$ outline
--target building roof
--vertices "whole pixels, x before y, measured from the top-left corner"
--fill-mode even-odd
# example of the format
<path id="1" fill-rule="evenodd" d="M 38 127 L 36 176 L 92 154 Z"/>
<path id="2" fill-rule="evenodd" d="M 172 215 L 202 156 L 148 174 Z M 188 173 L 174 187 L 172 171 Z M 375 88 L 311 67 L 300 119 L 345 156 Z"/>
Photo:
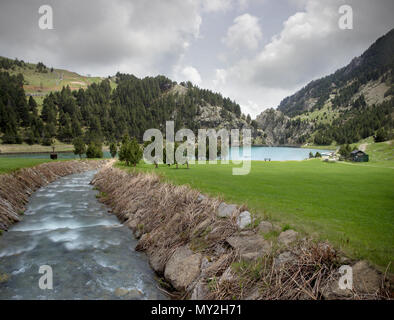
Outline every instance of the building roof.
<path id="1" fill-rule="evenodd" d="M 350 153 L 353 155 L 355 155 L 359 153 L 365 154 L 366 153 L 360 150 L 355 150 Z"/>

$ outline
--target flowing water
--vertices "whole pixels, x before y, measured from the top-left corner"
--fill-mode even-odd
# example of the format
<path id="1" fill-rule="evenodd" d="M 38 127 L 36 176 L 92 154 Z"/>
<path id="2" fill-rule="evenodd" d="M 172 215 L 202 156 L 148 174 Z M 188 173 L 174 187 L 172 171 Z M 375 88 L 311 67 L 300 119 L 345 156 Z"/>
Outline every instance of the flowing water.
<path id="1" fill-rule="evenodd" d="M 144 254 L 134 251 L 136 241 L 127 227 L 120 224 L 115 216 L 108 213 L 105 206 L 96 200 L 97 193 L 89 183 L 96 172 L 90 171 L 84 173 L 67 176 L 37 191 L 31 198 L 22 221 L 13 226 L 0 237 L 0 274 L 4 277 L 0 284 L 0 299 L 163 299 L 167 298 L 157 289 L 157 282 Z M 39 279 L 47 274 L 39 274 L 39 268 L 44 265 L 51 266 L 53 273 L 53 289 L 39 289 Z M 5 282 L 4 275 L 9 278 Z"/>

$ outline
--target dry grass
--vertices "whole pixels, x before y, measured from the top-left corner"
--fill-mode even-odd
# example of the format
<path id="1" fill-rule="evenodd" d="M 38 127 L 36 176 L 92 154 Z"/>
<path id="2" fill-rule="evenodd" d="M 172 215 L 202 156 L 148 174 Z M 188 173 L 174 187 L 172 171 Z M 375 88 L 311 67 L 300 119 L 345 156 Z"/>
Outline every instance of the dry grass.
<path id="1" fill-rule="evenodd" d="M 227 219 L 217 219 L 215 213 L 217 208 L 221 201 L 217 199 L 207 199 L 199 201 L 199 192 L 186 186 L 177 186 L 160 182 L 160 178 L 154 174 L 137 173 L 130 175 L 118 169 L 109 168 L 100 171 L 92 182 L 109 196 L 101 200 L 111 207 L 114 213 L 134 231 L 137 236 L 144 235 L 138 243 L 137 250 L 147 251 L 148 255 L 154 255 L 155 264 L 159 266 L 157 271 L 161 272 L 165 264 L 177 248 L 188 243 L 195 243 L 194 249 L 214 256 L 214 248 L 218 245 L 223 244 L 226 238 L 236 231 L 236 226 L 234 221 Z M 205 236 L 208 230 L 212 230 L 206 240 Z M 203 222 L 207 227 L 200 226 Z"/>
<path id="2" fill-rule="evenodd" d="M 199 199 L 200 193 L 184 185 L 177 186 L 161 182 L 158 175 L 151 173 L 133 172 L 129 174 L 119 169 L 105 168 L 100 171 L 92 182 L 107 196 L 100 200 L 110 206 L 119 219 L 131 228 L 139 240 L 136 249 L 146 252 L 155 271 L 162 275 L 167 262 L 177 248 L 187 245 L 194 251 L 203 254 L 206 266 L 201 268 L 201 274 L 184 292 L 177 294 L 178 298 L 189 298 L 196 284 L 204 284 L 209 290 L 204 298 L 213 299 L 323 299 L 332 291 L 332 285 L 339 277 L 340 256 L 328 243 L 318 243 L 304 239 L 291 248 L 293 259 L 279 266 L 276 262 L 279 253 L 290 249 L 275 245 L 269 254 L 255 261 L 242 261 L 238 252 L 225 241 L 231 236 L 239 233 L 234 219 L 222 219 L 217 217 L 216 212 L 221 200 L 216 198 Z M 387 293 L 382 291 L 373 296 L 364 296 L 354 292 L 347 299 L 375 299 L 387 297 Z M 247 208 L 241 207 L 239 212 Z"/>

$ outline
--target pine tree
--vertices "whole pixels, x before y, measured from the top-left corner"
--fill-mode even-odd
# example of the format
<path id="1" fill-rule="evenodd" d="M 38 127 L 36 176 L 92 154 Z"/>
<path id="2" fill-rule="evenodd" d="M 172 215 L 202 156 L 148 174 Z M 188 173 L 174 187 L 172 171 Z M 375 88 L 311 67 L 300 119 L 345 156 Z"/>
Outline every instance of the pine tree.
<path id="1" fill-rule="evenodd" d="M 110 145 L 110 153 L 113 159 L 114 157 L 115 159 L 115 157 L 117 153 L 117 144 L 114 142 L 113 141 Z"/>
<path id="2" fill-rule="evenodd" d="M 79 155 L 80 159 L 82 158 L 82 155 L 86 153 L 86 146 L 82 138 L 80 137 L 76 138 L 73 141 L 74 151 L 73 149 L 74 154 Z"/>

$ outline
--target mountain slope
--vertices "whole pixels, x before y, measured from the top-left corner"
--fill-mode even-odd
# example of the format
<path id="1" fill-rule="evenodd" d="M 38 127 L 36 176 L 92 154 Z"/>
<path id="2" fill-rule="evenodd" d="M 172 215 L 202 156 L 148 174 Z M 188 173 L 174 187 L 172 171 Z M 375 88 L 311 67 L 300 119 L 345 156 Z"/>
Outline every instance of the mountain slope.
<path id="1" fill-rule="evenodd" d="M 86 142 L 95 141 L 106 142 L 118 140 L 126 133 L 142 141 L 143 132 L 151 128 L 158 128 L 164 132 L 166 121 L 175 120 L 175 129 L 188 128 L 196 133 L 199 128 L 229 129 L 250 127 L 250 123 L 242 113 L 239 104 L 216 93 L 196 87 L 189 82 L 178 84 L 163 76 L 151 77 L 140 79 L 132 75 L 118 73 L 114 76 L 105 79 L 89 78 L 92 83 L 78 88 L 71 86 L 79 79 L 77 74 L 70 72 L 69 85 L 61 87 L 51 86 L 55 71 L 47 68 L 41 63 L 35 65 L 27 64 L 22 61 L 3 58 L 0 61 L 0 73 L 0 137 L 3 143 L 18 143 L 25 142 L 31 144 L 41 143 L 49 146 L 54 138 L 69 144 L 76 137 L 83 137 Z M 30 83 L 28 79 L 48 79 L 48 91 L 28 92 Z"/>
<path id="2" fill-rule="evenodd" d="M 31 63 L 27 63 L 22 60 L 14 59 L 16 60 L 9 59 L 4 57 L 0 57 L 0 71 L 5 71 L 12 75 L 22 74 L 24 78 L 24 89 L 26 94 L 36 96 L 43 96 L 51 92 L 60 91 L 63 86 L 69 86 L 73 90 L 77 90 L 80 88 L 86 89 L 89 84 L 98 83 L 103 79 L 99 77 L 82 76 L 76 73 L 67 70 L 50 68 L 41 63 L 35 64 Z"/>
<path id="3" fill-rule="evenodd" d="M 301 144 L 308 142 L 323 144 L 329 144 L 334 141 L 338 143 L 349 143 L 360 137 L 365 138 L 362 133 L 350 132 L 357 130 L 354 126 L 343 133 L 343 139 L 337 135 L 333 136 L 332 132 L 342 127 L 351 119 L 361 119 L 363 113 L 374 114 L 373 106 L 378 106 L 377 113 L 382 112 L 386 113 L 393 105 L 392 100 L 394 93 L 393 77 L 394 55 L 394 28 L 384 36 L 380 38 L 367 50 L 359 57 L 353 59 L 350 64 L 330 75 L 311 82 L 298 92 L 282 101 L 275 112 L 271 110 L 266 110 L 257 117 L 256 122 L 268 138 L 268 143 L 275 144 Z M 363 120 L 363 125 L 372 130 L 366 130 L 372 135 L 379 125 L 387 127 L 388 132 L 392 130 L 392 116 L 388 116 L 387 119 L 380 119 L 378 123 L 368 123 Z M 277 124 L 273 129 L 272 122 Z"/>

